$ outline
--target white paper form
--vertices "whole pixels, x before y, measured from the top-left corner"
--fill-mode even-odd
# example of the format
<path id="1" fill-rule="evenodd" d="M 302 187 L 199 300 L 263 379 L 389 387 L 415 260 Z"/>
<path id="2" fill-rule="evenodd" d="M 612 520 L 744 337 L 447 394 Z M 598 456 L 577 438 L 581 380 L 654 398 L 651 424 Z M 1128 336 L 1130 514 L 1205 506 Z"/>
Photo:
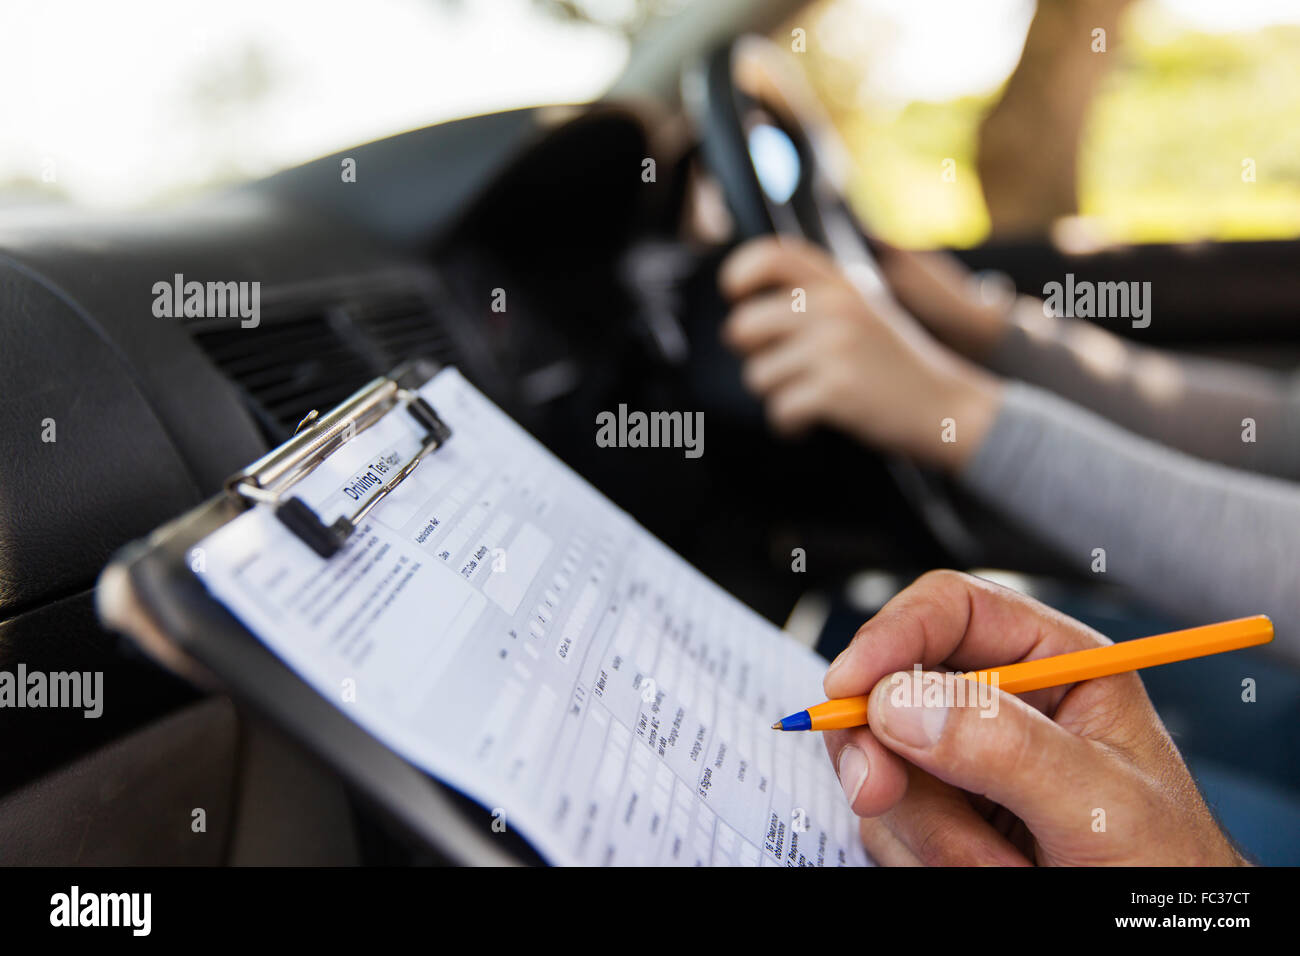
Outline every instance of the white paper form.
<path id="1" fill-rule="evenodd" d="M 454 434 L 375 510 L 338 555 L 323 561 L 260 506 L 243 514 L 204 540 L 204 583 L 255 635 L 336 706 L 413 764 L 475 798 L 556 864 L 671 865 L 862 865 L 870 862 L 818 734 L 772 732 L 771 720 L 820 700 L 825 662 L 714 585 L 566 467 L 450 368 L 420 390 Z M 382 479 L 416 450 L 421 435 L 407 415 L 389 414 L 341 448 L 294 489 L 327 523 L 365 500 Z"/>

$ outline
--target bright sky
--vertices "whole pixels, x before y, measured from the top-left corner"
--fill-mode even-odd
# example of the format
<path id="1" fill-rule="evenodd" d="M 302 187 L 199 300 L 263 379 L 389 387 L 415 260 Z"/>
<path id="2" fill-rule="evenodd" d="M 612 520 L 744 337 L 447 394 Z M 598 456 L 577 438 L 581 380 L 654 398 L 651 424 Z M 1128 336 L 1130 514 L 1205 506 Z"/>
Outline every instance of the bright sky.
<path id="1" fill-rule="evenodd" d="M 618 74 L 626 60 L 626 42 L 603 29 L 559 22 L 526 0 L 365 0 L 117 0 L 4 0 L 0 23 L 0 184 L 22 176 L 39 180 L 52 161 L 58 186 L 80 202 L 128 206 L 211 179 L 261 175 L 346 146 L 457 116 L 535 103 L 581 101 L 597 97 Z M 252 102 L 238 100 L 242 73 L 230 63 L 258 50 L 267 70 L 269 96 Z"/>
<path id="2" fill-rule="evenodd" d="M 122 0 L 4 0 L 0 15 L 0 189 L 16 181 L 45 181 L 77 202 L 122 207 L 150 202 L 214 180 L 258 176 L 350 145 L 448 118 L 522 105 L 594 99 L 618 75 L 627 57 L 626 41 L 608 30 L 556 21 L 525 0 Z M 988 90 L 1002 81 L 1017 61 L 1034 0 L 839 0 L 832 29 L 817 41 L 840 45 L 889 37 L 863 94 L 887 100 L 938 99 Z M 1300 0 L 1142 0 L 1160 4 L 1198 29 L 1253 29 L 1273 22 L 1300 22 Z"/>
<path id="3" fill-rule="evenodd" d="M 902 104 L 916 99 L 942 101 L 967 94 L 987 92 L 1002 83 L 1017 63 L 1035 7 L 1035 0 L 838 0 L 828 15 L 817 41 L 844 52 L 870 50 L 874 58 L 862 97 Z M 1145 0 L 1146 5 L 1191 29 L 1215 32 L 1254 30 L 1275 23 L 1300 23 L 1300 0 Z"/>

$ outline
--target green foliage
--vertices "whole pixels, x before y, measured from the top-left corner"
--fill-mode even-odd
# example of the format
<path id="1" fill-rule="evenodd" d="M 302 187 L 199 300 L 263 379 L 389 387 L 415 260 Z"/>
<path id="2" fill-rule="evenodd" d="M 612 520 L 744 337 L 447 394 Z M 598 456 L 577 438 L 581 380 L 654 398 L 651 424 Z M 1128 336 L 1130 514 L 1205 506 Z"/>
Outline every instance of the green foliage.
<path id="1" fill-rule="evenodd" d="M 1300 28 L 1279 26 L 1247 34 L 1208 35 L 1184 32 L 1162 43 L 1137 35 L 1117 51 L 1119 62 L 1094 100 L 1080 159 L 1080 203 L 1083 214 L 1097 217 L 1116 238 L 1135 241 L 1285 237 L 1300 235 Z M 1256 182 L 1243 182 L 1243 160 L 1254 160 Z"/>
<path id="2" fill-rule="evenodd" d="M 974 164 L 977 125 L 993 99 L 970 97 L 943 103 L 913 102 L 895 115 L 881 118 L 862 111 L 842 116 L 837 124 L 855 163 L 850 187 L 852 202 L 873 227 L 892 241 L 907 245 L 973 246 L 986 236 L 990 225 Z"/>
<path id="3" fill-rule="evenodd" d="M 1300 27 L 1276 26 L 1250 33 L 1210 34 L 1168 29 L 1148 18 L 1128 17 L 1119 44 L 1106 54 L 1116 59 L 1090 107 L 1079 158 L 1079 211 L 1105 236 L 1116 241 L 1179 241 L 1294 237 L 1300 235 Z M 824 94 L 833 118 L 855 162 L 850 199 L 878 232 L 894 241 L 914 245 L 972 245 L 988 237 L 989 219 L 973 166 L 980 119 L 1001 92 L 940 103 L 915 102 L 893 113 L 845 102 L 842 61 L 836 85 L 829 83 L 834 64 L 815 65 L 809 57 L 810 79 Z M 1256 182 L 1243 182 L 1243 163 L 1254 159 Z M 956 181 L 943 181 L 943 160 L 952 159 Z"/>

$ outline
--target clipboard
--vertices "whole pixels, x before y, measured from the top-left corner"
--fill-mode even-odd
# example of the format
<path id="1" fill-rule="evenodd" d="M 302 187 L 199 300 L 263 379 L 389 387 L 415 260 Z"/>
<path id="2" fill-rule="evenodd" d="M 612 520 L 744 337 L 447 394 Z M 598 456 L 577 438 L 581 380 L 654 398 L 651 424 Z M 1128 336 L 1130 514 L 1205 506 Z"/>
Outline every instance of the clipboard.
<path id="1" fill-rule="evenodd" d="M 238 703 L 286 732 L 340 775 L 361 798 L 401 832 L 442 861 L 455 864 L 512 865 L 541 859 L 516 841 L 488 835 L 488 828 L 470 824 L 467 799 L 402 758 L 319 694 L 209 593 L 189 565 L 194 547 L 203 539 L 248 509 L 259 505 L 273 508 L 278 519 L 323 558 L 338 551 L 364 517 L 450 437 L 450 429 L 415 390 L 441 369 L 436 362 L 416 359 L 367 384 L 331 411 L 308 414 L 291 439 L 228 479 L 222 492 L 148 536 L 119 550 L 101 574 L 96 590 L 96 608 L 104 625 L 131 638 L 150 658 L 202 687 L 231 696 Z M 421 437 L 419 451 L 362 502 L 356 512 L 327 525 L 293 492 L 294 485 L 357 434 L 391 414 L 405 416 Z"/>

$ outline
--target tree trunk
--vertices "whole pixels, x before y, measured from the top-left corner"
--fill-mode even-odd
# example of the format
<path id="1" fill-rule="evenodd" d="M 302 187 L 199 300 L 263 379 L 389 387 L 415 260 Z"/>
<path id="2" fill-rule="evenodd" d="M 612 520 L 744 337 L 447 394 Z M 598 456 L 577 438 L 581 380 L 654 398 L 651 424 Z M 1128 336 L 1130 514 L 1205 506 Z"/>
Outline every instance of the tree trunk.
<path id="1" fill-rule="evenodd" d="M 1131 0 L 1039 0 L 1020 62 L 1010 78 L 1001 99 L 984 118 L 979 129 L 976 163 L 991 221 L 993 235 L 1000 238 L 1045 234 L 1056 219 L 1077 213 L 1077 155 L 1086 112 L 1098 82 L 1114 54 L 1118 14 Z M 1093 52 L 1098 41 L 1093 31 L 1104 29 L 1105 52 Z"/>

